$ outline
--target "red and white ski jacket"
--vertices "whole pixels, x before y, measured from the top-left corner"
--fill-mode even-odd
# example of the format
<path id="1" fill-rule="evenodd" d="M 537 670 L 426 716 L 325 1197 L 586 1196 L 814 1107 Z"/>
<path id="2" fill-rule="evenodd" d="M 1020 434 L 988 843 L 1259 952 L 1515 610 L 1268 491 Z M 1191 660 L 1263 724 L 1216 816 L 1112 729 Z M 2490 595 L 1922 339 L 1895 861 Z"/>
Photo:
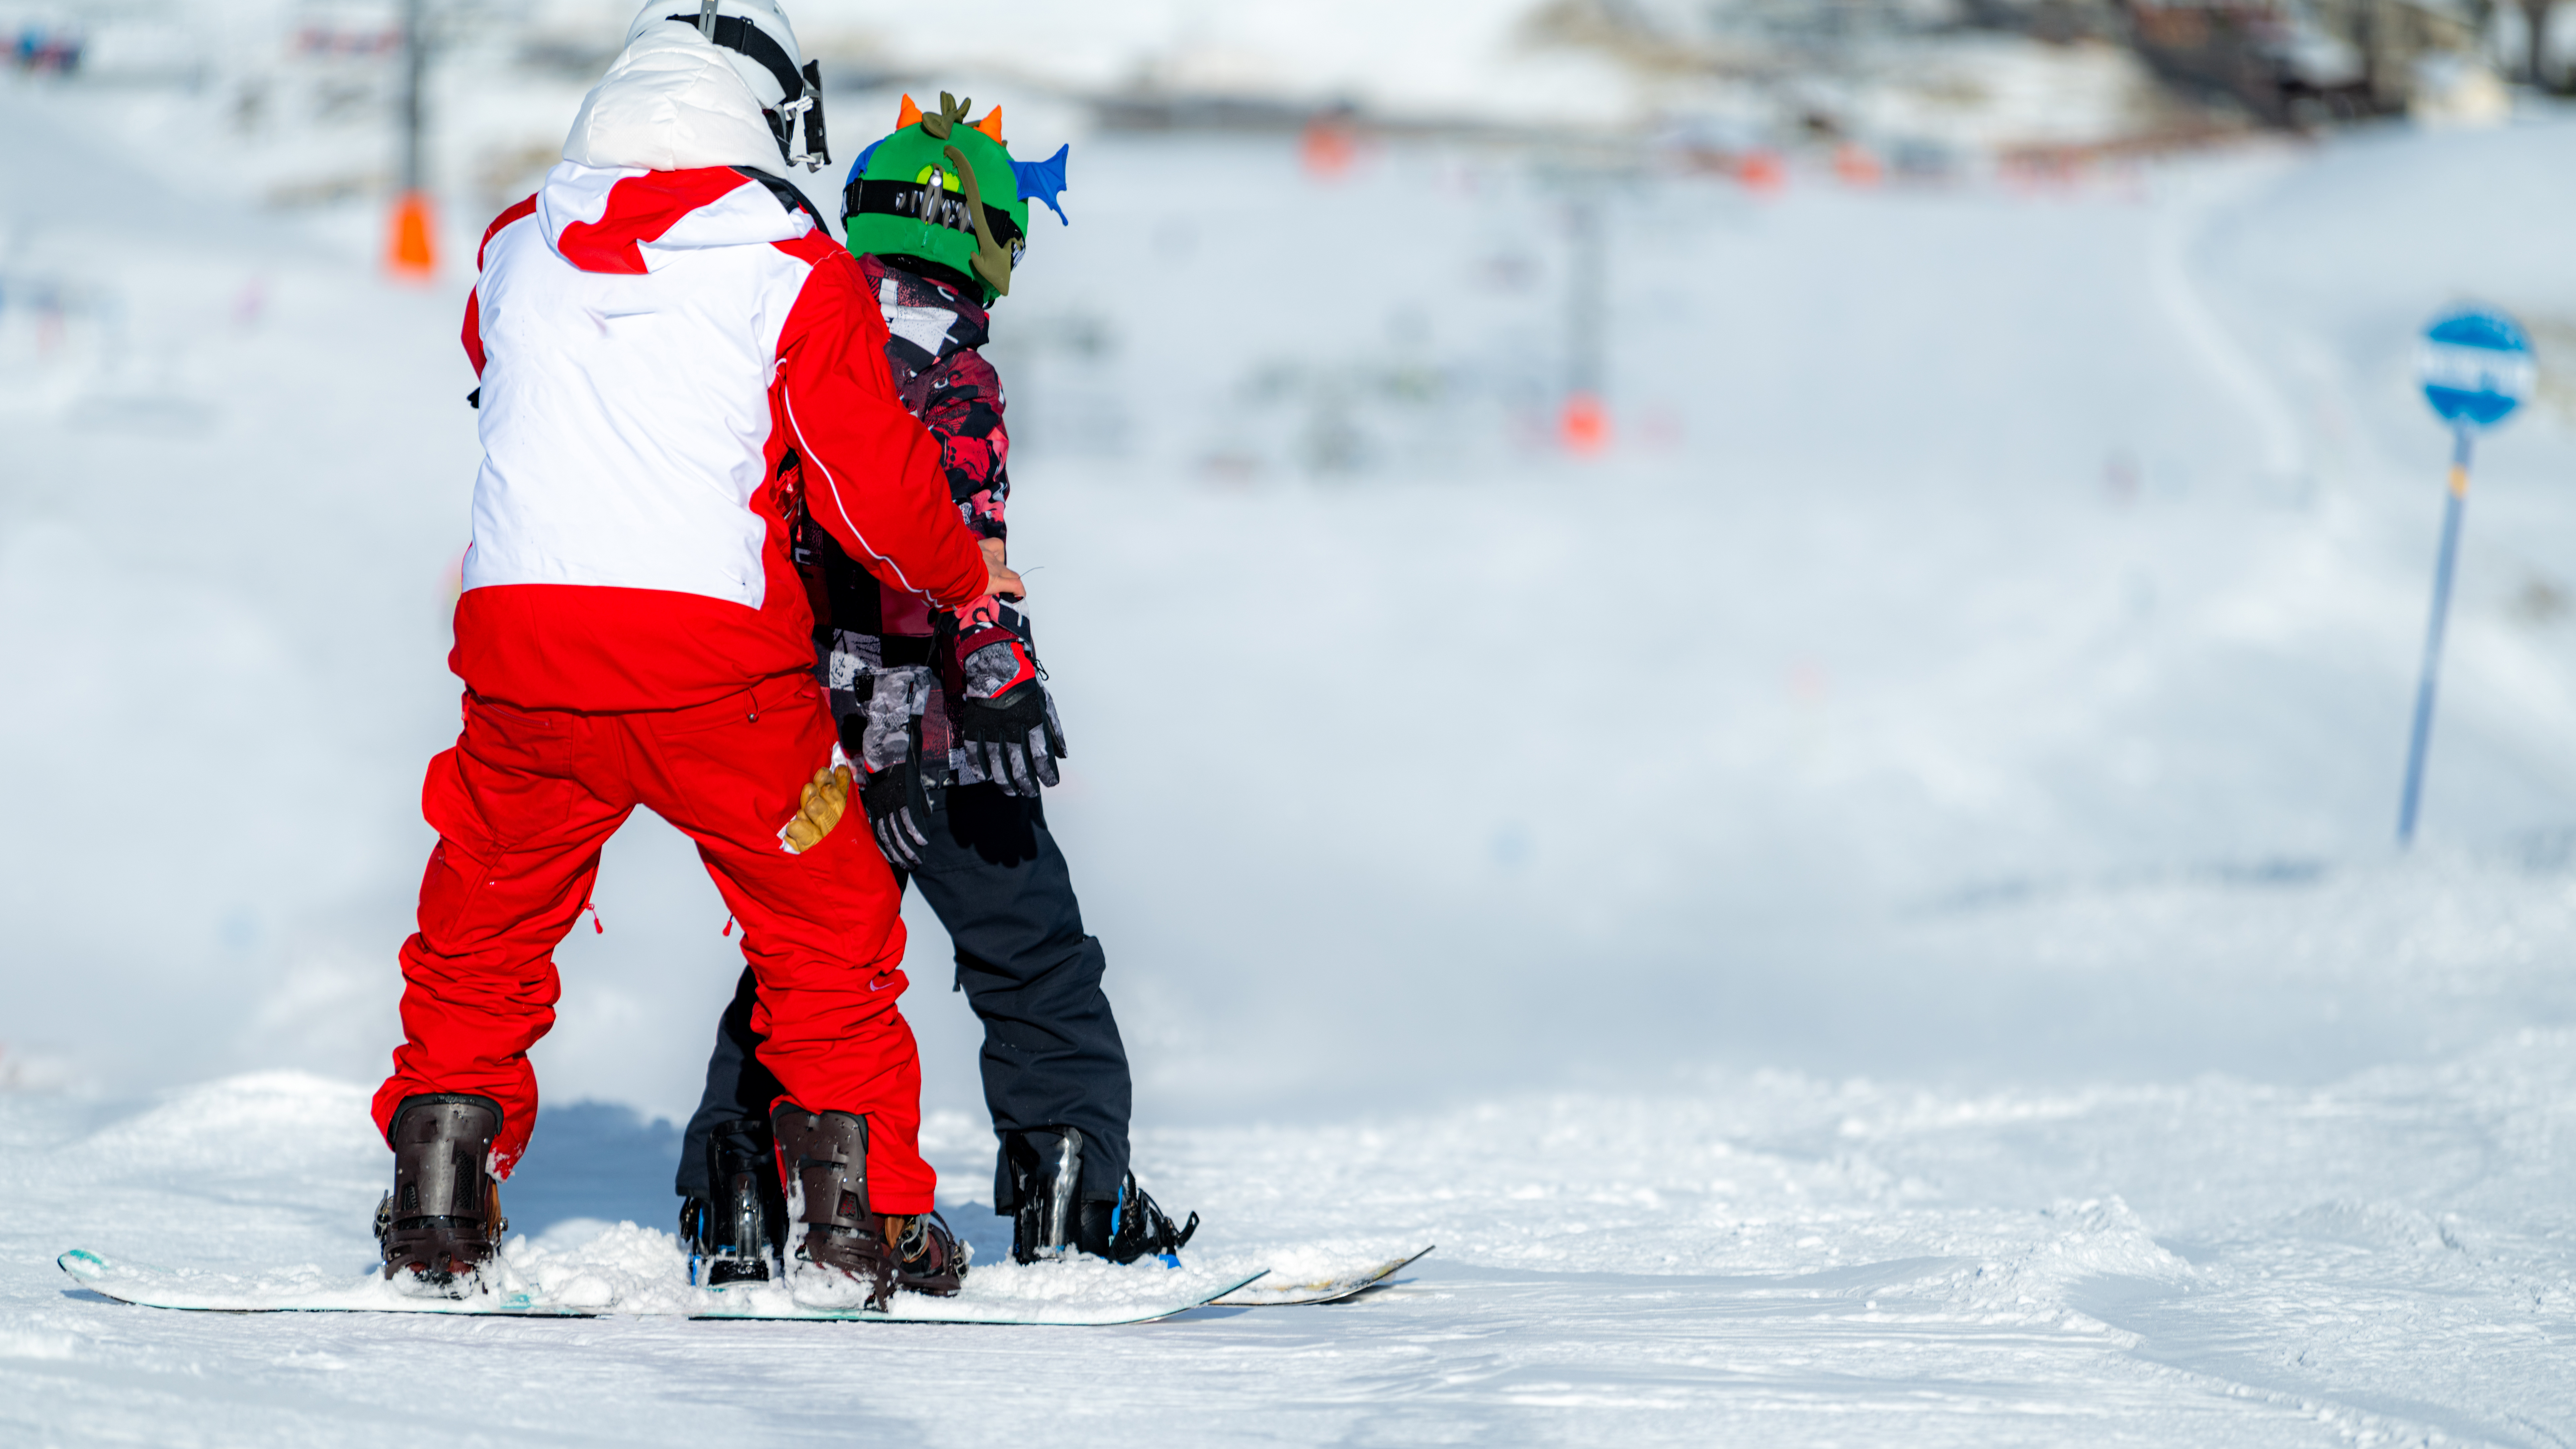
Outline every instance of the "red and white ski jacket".
<path id="1" fill-rule="evenodd" d="M 897 398 L 884 355 L 889 334 L 852 256 L 748 166 L 654 169 L 565 161 L 486 233 L 462 339 L 481 379 L 479 421 L 485 457 L 477 482 L 450 665 L 476 695 L 532 708 L 608 711 L 680 708 L 719 700 L 760 679 L 812 670 L 811 614 L 786 546 L 795 500 L 883 583 L 946 609 L 983 593 L 985 561 L 951 500 L 937 444 Z M 577 149 L 600 92 L 575 127 Z"/>

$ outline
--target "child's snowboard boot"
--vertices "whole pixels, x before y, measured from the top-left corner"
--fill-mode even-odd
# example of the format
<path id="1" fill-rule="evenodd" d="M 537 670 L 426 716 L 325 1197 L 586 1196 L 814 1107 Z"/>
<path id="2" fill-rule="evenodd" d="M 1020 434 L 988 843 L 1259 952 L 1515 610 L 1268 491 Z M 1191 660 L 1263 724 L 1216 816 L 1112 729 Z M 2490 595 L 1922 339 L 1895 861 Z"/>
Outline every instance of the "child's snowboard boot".
<path id="1" fill-rule="evenodd" d="M 487 1171 L 492 1143 L 502 1124 L 497 1104 L 482 1096 L 440 1093 L 407 1097 L 396 1111 L 388 1139 L 395 1150 L 395 1187 L 380 1201 L 375 1224 L 387 1278 L 407 1288 L 431 1290 L 450 1297 L 464 1296 L 460 1278 L 471 1279 L 493 1256 L 508 1223 L 501 1215 L 496 1182 Z"/>
<path id="2" fill-rule="evenodd" d="M 866 1129 L 862 1118 L 838 1111 L 810 1113 L 791 1104 L 778 1107 L 771 1120 L 785 1186 L 788 1231 L 796 1233 L 789 1268 L 799 1299 L 830 1307 L 847 1302 L 882 1311 L 897 1290 L 942 1297 L 959 1292 L 969 1256 L 936 1213 L 917 1215 L 876 1214 L 868 1209 L 865 1179 Z"/>
<path id="3" fill-rule="evenodd" d="M 1067 1127 L 1058 1134 L 1012 1132 L 1004 1139 L 1003 1162 L 1011 1184 L 1014 1260 L 1024 1265 L 1059 1257 L 1072 1248 L 1078 1231 L 1079 1207 L 1075 1196 L 1079 1180 L 1083 1138 L 1079 1130 Z"/>
<path id="4" fill-rule="evenodd" d="M 1074 1250 L 1125 1265 L 1151 1254 L 1177 1267 L 1177 1252 L 1194 1233 L 1199 1221 L 1195 1212 L 1178 1228 L 1127 1173 L 1116 1201 L 1086 1201 L 1077 1199 L 1085 1138 L 1078 1129 L 1066 1127 L 1045 1133 L 1014 1133 L 1005 1139 L 1004 1161 L 1012 1183 L 1015 1261 L 1029 1263 L 1054 1259 Z"/>
<path id="5" fill-rule="evenodd" d="M 686 1198 L 681 1209 L 681 1237 L 690 1255 L 690 1281 L 697 1286 L 720 1287 L 733 1283 L 769 1281 L 780 1257 L 787 1215 L 774 1152 L 764 1125 L 755 1119 L 738 1122 L 713 1134 L 708 1143 L 708 1179 L 715 1193 L 713 1200 Z"/>

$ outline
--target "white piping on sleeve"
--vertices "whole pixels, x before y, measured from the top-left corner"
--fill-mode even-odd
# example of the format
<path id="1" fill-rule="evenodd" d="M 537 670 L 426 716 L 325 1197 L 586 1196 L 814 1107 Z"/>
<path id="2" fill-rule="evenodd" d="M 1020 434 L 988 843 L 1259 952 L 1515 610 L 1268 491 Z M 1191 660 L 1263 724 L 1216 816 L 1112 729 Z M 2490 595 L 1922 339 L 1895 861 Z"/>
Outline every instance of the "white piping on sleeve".
<path id="1" fill-rule="evenodd" d="M 848 514 L 837 481 L 804 438 L 793 408 L 792 393 L 782 378 L 780 385 L 781 398 L 803 458 L 819 470 L 833 494 L 835 506 L 852 536 L 857 537 L 870 556 L 888 565 L 905 588 L 919 595 L 935 608 L 939 604 L 934 595 L 911 582 L 894 560 L 877 551 Z"/>

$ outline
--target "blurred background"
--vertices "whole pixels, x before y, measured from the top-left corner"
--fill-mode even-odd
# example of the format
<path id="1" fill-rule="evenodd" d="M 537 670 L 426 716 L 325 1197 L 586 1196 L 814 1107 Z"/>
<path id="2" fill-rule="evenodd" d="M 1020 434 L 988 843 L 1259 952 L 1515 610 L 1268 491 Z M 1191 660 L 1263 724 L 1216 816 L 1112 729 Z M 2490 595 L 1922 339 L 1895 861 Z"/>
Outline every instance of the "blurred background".
<path id="1" fill-rule="evenodd" d="M 1014 543 L 1072 746 L 1051 799 L 1139 1070 L 1140 1124 L 1330 1116 L 1569 1086 L 1672 1086 L 1749 1068 L 1950 1082 L 2324 1077 L 2571 1020 L 2576 888 L 2576 301 L 2576 6 L 2552 0 L 1306 0 L 1302 3 L 800 0 L 791 13 L 826 78 L 837 165 L 802 181 L 831 216 L 845 165 L 913 93 L 999 104 L 1024 159 L 1072 143 L 1067 227 L 1042 217 L 990 351 L 1012 391 Z M 625 1 L 106 0 L 0 8 L 0 918 L 0 1082 L 134 1091 L 272 1065 L 372 1083 L 395 1039 L 396 951 L 429 842 L 416 790 L 457 721 L 444 655 L 477 449 L 457 326 L 484 223 L 535 185 L 632 14 Z M 536 1055 L 549 1099 L 684 1115 L 740 960 L 717 897 L 679 836 L 642 814 L 610 847 L 597 912 L 564 947 L 562 1024 Z M 2539 339 L 2540 396 L 2480 457 L 2420 846 L 2391 846 L 2448 442 L 2411 386 L 2415 332 L 2463 297 L 2512 309 Z M 935 920 L 914 906 L 911 968 L 931 1106 L 974 1110 L 974 1032 Z M 393 221 L 414 153 L 427 226 L 406 251 Z"/>

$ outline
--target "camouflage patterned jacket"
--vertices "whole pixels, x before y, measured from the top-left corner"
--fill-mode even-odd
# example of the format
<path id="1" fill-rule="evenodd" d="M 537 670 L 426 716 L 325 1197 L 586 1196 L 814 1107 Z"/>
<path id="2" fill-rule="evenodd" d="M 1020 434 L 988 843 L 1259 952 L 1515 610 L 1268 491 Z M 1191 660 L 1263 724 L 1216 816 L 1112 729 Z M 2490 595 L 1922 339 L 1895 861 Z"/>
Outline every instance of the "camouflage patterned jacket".
<path id="1" fill-rule="evenodd" d="M 886 352 L 898 397 L 938 441 L 951 495 L 969 529 L 984 538 L 1006 538 L 1008 436 L 1004 424 L 1005 394 L 993 368 L 977 350 L 989 339 L 987 309 L 942 282 L 864 255 L 858 262 L 878 297 L 889 334 Z M 838 719 L 860 712 L 858 692 L 864 675 L 929 665 L 933 619 L 917 597 L 884 587 L 846 554 L 820 526 L 799 522 L 796 555 L 813 606 L 818 667 Z M 959 755 L 951 762 L 948 714 L 940 688 L 914 689 L 927 697 L 920 712 L 923 752 L 934 781 L 972 782 L 981 778 Z"/>

